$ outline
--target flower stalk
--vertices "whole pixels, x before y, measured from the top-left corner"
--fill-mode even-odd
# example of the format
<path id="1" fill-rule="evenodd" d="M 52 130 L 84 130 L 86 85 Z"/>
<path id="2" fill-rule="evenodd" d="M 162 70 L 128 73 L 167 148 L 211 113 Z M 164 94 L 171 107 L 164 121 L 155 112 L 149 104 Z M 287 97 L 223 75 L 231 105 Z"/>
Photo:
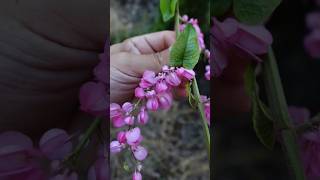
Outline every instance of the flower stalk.
<path id="1" fill-rule="evenodd" d="M 300 160 L 299 149 L 296 137 L 296 133 L 293 127 L 293 123 L 290 120 L 286 101 L 281 81 L 275 57 L 272 48 L 269 48 L 268 55 L 263 65 L 263 76 L 267 98 L 270 108 L 272 114 L 275 119 L 274 119 L 277 126 L 280 130 L 280 134 L 283 144 L 284 151 L 286 152 L 287 158 L 289 165 L 292 169 L 292 174 L 296 180 L 304 180 L 305 178 L 301 158 Z"/>

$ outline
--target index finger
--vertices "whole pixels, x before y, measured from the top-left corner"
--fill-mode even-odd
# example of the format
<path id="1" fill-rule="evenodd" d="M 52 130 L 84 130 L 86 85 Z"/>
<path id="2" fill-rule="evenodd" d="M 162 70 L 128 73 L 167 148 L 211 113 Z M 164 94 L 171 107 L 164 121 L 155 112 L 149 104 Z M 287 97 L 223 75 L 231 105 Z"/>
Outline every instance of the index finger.
<path id="1" fill-rule="evenodd" d="M 160 31 L 162 32 L 157 32 L 139 36 L 133 37 L 127 40 L 123 43 L 122 50 L 128 52 L 132 52 L 138 54 L 149 54 L 159 52 L 168 49 L 175 41 L 175 32 L 171 31 Z"/>

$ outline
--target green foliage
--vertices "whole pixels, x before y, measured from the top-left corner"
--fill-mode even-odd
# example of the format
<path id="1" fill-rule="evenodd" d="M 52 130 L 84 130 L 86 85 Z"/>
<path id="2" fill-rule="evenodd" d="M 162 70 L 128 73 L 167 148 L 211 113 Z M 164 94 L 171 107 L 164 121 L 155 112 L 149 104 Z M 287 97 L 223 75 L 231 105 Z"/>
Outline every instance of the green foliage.
<path id="1" fill-rule="evenodd" d="M 160 0 L 160 8 L 163 20 L 164 22 L 165 20 L 165 22 L 169 20 L 174 16 L 177 2 L 177 0 Z"/>
<path id="2" fill-rule="evenodd" d="M 182 66 L 185 68 L 189 69 L 193 69 L 194 67 L 197 63 L 199 59 L 200 53 L 200 49 L 198 43 L 197 34 L 194 28 L 191 24 L 188 24 L 184 30 L 185 31 L 181 32 L 176 41 L 173 45 L 171 50 L 170 51 L 169 65 L 172 66 Z"/>
<path id="3" fill-rule="evenodd" d="M 231 8 L 232 4 L 232 0 L 211 0 L 212 5 L 211 6 L 211 16 L 221 16 L 227 12 L 225 11 L 227 11 Z"/>
<path id="4" fill-rule="evenodd" d="M 281 0 L 233 0 L 233 10 L 236 17 L 241 21 L 245 23 L 252 24 L 258 24 L 262 23 L 268 19 L 281 2 Z"/>
<path id="5" fill-rule="evenodd" d="M 252 104 L 252 116 L 253 126 L 257 136 L 263 145 L 264 144 L 268 149 L 272 149 L 275 143 L 275 132 L 274 123 L 271 117 L 269 110 L 266 106 L 259 98 L 257 85 L 254 70 L 252 66 L 249 66 L 245 74 L 245 79 L 246 91 L 249 96 L 250 96 Z"/>

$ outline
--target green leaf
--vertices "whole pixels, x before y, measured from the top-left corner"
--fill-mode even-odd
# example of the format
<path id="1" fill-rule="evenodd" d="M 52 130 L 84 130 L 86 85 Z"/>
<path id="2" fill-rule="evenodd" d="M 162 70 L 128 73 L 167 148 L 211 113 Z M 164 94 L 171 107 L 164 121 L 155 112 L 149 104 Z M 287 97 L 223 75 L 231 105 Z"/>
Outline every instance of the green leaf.
<path id="1" fill-rule="evenodd" d="M 236 17 L 241 21 L 248 24 L 261 24 L 267 20 L 278 6 L 281 2 L 281 0 L 233 0 L 233 10 Z"/>
<path id="2" fill-rule="evenodd" d="M 275 130 L 274 123 L 270 114 L 269 110 L 263 102 L 259 99 L 257 83 L 256 84 L 255 74 L 254 70 L 252 66 L 249 66 L 245 74 L 245 81 L 246 91 L 249 96 L 250 96 L 252 104 L 252 116 L 253 126 L 257 136 L 261 143 L 267 147 L 268 149 L 272 149 L 275 143 Z"/>
<path id="3" fill-rule="evenodd" d="M 225 14 L 231 7 L 232 3 L 232 0 L 214 0 L 210 3 L 212 3 L 211 8 L 211 16 L 221 16 Z"/>
<path id="4" fill-rule="evenodd" d="M 169 64 L 171 66 L 182 66 L 185 68 L 189 69 L 193 69 L 194 67 L 197 63 L 199 59 L 200 53 L 200 49 L 198 43 L 197 34 L 194 28 L 191 24 L 188 24 L 184 30 L 185 31 L 181 32 L 176 41 L 173 45 L 170 51 Z"/>
<path id="5" fill-rule="evenodd" d="M 160 0 L 160 8 L 163 19 L 164 22 L 165 20 L 165 22 L 169 20 L 174 16 L 177 2 L 177 0 Z"/>

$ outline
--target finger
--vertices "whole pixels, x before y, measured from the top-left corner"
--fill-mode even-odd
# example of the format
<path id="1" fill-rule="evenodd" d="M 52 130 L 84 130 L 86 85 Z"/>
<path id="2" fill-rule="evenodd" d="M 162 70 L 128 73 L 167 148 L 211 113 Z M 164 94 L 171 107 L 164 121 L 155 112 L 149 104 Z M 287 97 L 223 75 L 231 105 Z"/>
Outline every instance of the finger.
<path id="1" fill-rule="evenodd" d="M 157 73 L 160 72 L 163 66 L 163 65 L 168 64 L 169 51 L 167 48 L 166 50 L 159 52 L 158 55 L 154 54 L 146 54 L 137 56 L 132 58 L 132 63 L 136 63 L 136 67 L 134 68 L 134 72 L 141 75 L 145 72 L 143 71 L 149 70 L 153 71 Z"/>
<path id="2" fill-rule="evenodd" d="M 127 52 L 132 52 L 136 54 L 152 54 L 156 52 L 160 52 L 164 50 L 169 48 L 175 41 L 175 33 L 172 31 L 160 31 L 162 32 L 158 32 L 134 37 L 129 39 L 122 43 L 122 51 Z"/>
<path id="3" fill-rule="evenodd" d="M 122 48 L 122 44 L 120 43 L 116 43 L 118 44 L 111 45 L 110 48 L 110 54 L 113 54 L 121 52 Z"/>
<path id="4" fill-rule="evenodd" d="M 127 73 L 140 78 L 144 72 L 144 71 L 149 70 L 153 71 L 157 73 L 161 71 L 162 66 L 168 63 L 169 51 L 167 48 L 166 50 L 159 52 L 159 56 L 157 58 L 157 55 L 153 54 L 147 54 L 141 55 L 130 53 L 118 53 L 114 55 L 118 59 L 117 68 L 122 70 Z"/>

